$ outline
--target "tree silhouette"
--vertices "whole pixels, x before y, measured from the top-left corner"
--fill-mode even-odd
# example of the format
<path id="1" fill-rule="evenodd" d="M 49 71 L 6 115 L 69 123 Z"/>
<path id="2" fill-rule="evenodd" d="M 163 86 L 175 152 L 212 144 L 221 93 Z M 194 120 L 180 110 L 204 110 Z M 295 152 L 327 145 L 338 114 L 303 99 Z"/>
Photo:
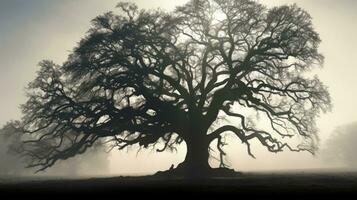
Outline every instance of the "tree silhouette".
<path id="1" fill-rule="evenodd" d="M 317 141 L 315 119 L 321 111 L 326 112 L 330 107 L 330 99 L 326 88 L 317 77 L 312 77 L 309 72 L 322 63 L 323 57 L 318 51 L 320 38 L 313 28 L 310 15 L 295 5 L 268 8 L 255 1 L 249 0 L 192 0 L 186 4 L 178 7 L 171 14 L 158 10 L 139 10 L 136 5 L 129 3 L 119 3 L 120 15 L 109 12 L 95 18 L 87 35 L 83 38 L 63 65 L 57 65 L 50 61 L 41 61 L 37 78 L 28 85 L 28 100 L 22 107 L 24 116 L 21 123 L 21 130 L 37 139 L 25 141 L 24 153 L 33 157 L 31 166 L 38 167 L 42 170 L 52 166 L 56 161 L 69 158 L 83 152 L 101 138 L 105 138 L 114 147 L 123 149 L 130 145 L 139 144 L 141 148 L 161 144 L 158 152 L 173 148 L 184 141 L 187 147 L 187 154 L 184 161 L 176 168 L 192 175 L 203 174 L 211 169 L 208 162 L 210 155 L 209 151 L 212 141 L 217 141 L 217 148 L 220 153 L 220 167 L 226 167 L 224 160 L 224 133 L 233 133 L 246 145 L 249 155 L 253 156 L 249 146 L 253 140 L 258 141 L 271 152 L 277 152 L 285 150 L 315 152 Z M 268 125 L 263 128 L 254 123 L 254 115 L 246 113 L 255 113 Z M 289 143 L 284 138 L 297 137 L 299 142 L 296 146 Z M 235 118 L 234 122 L 222 125 L 222 119 Z"/>

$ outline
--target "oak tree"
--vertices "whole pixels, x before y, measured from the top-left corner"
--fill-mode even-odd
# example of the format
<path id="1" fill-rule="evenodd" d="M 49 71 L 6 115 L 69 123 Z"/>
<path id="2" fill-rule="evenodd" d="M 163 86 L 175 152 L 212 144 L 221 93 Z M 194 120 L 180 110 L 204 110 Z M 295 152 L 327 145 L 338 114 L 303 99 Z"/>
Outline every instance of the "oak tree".
<path id="1" fill-rule="evenodd" d="M 322 65 L 323 57 L 318 50 L 320 39 L 313 27 L 310 15 L 296 5 L 286 5 L 270 8 L 252 0 L 191 0 L 187 4 L 177 7 L 172 13 L 159 10 L 139 10 L 136 5 L 129 3 L 118 3 L 119 13 L 108 12 L 95 18 L 86 36 L 81 40 L 63 65 L 57 65 L 50 61 L 42 61 L 36 79 L 28 85 L 28 100 L 23 106 L 22 131 L 34 139 L 25 141 L 24 153 L 33 157 L 30 166 L 38 167 L 42 170 L 48 168 L 59 160 L 68 158 L 84 152 L 99 139 L 105 139 L 111 146 L 123 149 L 131 145 L 138 144 L 142 147 L 156 146 L 158 152 L 172 149 L 183 141 L 188 150 L 185 159 L 176 169 L 192 175 L 209 173 L 210 144 L 215 140 L 217 149 L 220 154 L 220 167 L 226 167 L 224 160 L 224 135 L 228 133 L 233 134 L 246 145 L 248 154 L 253 156 L 250 147 L 251 141 L 257 141 L 271 152 L 279 152 L 285 150 L 315 152 L 317 139 L 316 116 L 330 109 L 330 98 L 326 88 L 317 77 L 311 76 L 312 69 Z M 285 138 L 296 138 L 294 146 Z M 230 123 L 222 123 L 222 119 L 229 119 Z M 256 115 L 260 116 L 257 122 Z"/>

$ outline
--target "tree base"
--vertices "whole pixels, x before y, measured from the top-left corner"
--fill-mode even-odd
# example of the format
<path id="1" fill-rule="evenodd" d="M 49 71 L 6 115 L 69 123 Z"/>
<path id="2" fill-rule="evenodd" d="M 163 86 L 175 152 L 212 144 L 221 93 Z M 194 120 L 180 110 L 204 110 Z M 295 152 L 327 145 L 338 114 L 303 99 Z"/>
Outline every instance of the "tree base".
<path id="1" fill-rule="evenodd" d="M 194 179 L 211 178 L 230 177 L 234 177 L 241 176 L 243 172 L 238 172 L 228 168 L 211 168 L 195 170 L 191 169 L 188 169 L 179 165 L 177 168 L 172 168 L 168 170 L 164 171 L 160 171 L 155 174 L 154 176 L 168 178 L 183 178 Z"/>

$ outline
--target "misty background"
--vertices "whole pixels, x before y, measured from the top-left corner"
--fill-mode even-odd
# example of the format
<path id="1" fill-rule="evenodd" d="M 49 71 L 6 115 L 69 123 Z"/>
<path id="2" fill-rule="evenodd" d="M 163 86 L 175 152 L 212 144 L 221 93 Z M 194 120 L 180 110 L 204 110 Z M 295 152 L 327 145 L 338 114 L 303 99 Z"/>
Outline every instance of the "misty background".
<path id="1" fill-rule="evenodd" d="M 313 156 L 308 153 L 300 153 L 286 152 L 275 154 L 268 152 L 258 144 L 252 144 L 252 150 L 258 159 L 253 159 L 247 155 L 245 147 L 237 140 L 232 139 L 227 141 L 229 145 L 224 147 L 228 154 L 228 163 L 232 168 L 243 171 L 266 170 L 307 169 L 334 168 L 357 169 L 357 146 L 354 145 L 357 140 L 357 90 L 354 86 L 357 72 L 357 62 L 355 58 L 357 42 L 357 25 L 355 21 L 357 17 L 357 1 L 351 0 L 260 0 L 264 5 L 272 6 L 295 3 L 306 10 L 311 14 L 316 31 L 320 34 L 322 41 L 320 48 L 321 53 L 325 56 L 325 63 L 323 68 L 316 71 L 320 78 L 329 88 L 334 106 L 332 112 L 320 117 L 317 123 L 319 128 L 320 144 L 320 150 L 318 154 Z M 24 87 L 35 77 L 35 73 L 39 68 L 36 63 L 44 59 L 49 59 L 59 64 L 63 63 L 72 49 L 85 35 L 90 26 L 90 21 L 98 15 L 111 10 L 116 11 L 115 7 L 119 0 L 0 0 L 0 120 L 0 127 L 10 120 L 15 120 L 21 117 L 19 106 L 26 100 Z M 59 175 L 63 176 L 84 175 L 112 175 L 147 174 L 166 169 L 183 161 L 186 152 L 184 144 L 179 146 L 177 152 L 155 153 L 155 149 L 141 150 L 138 155 L 135 146 L 123 151 L 114 150 L 109 153 L 105 153 L 106 147 L 100 145 L 84 154 L 68 160 L 62 161 L 44 173 L 37 175 Z M 32 175 L 35 169 L 24 169 L 24 164 L 22 160 L 8 152 L 8 147 L 16 138 L 9 138 L 0 133 L 0 175 Z M 175 6 L 187 2 L 187 0 L 127 0 L 135 3 L 141 8 L 147 9 L 159 7 L 166 10 L 173 10 Z M 212 166 L 217 166 L 216 162 L 212 161 Z"/>

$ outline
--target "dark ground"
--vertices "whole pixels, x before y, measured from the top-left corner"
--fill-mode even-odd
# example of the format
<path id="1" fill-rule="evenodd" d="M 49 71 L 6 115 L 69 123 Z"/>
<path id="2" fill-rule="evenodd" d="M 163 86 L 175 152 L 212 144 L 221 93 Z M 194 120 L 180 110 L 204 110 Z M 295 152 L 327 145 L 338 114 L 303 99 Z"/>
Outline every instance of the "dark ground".
<path id="1" fill-rule="evenodd" d="M 189 192 L 191 197 L 204 195 L 210 197 L 231 195 L 239 199 L 248 199 L 244 197 L 266 197 L 282 199 L 290 199 L 293 197 L 301 199 L 321 197 L 332 197 L 338 199 L 342 197 L 347 198 L 357 197 L 357 172 L 290 172 L 244 173 L 236 177 L 228 178 L 216 178 L 204 179 L 196 181 L 187 180 L 182 178 L 173 178 L 169 179 L 165 178 L 152 176 L 136 177 L 91 178 L 83 179 L 56 179 L 50 180 L 42 179 L 32 180 L 30 179 L 0 178 L 0 199 L 5 196 L 9 197 L 20 196 L 32 197 L 38 199 L 41 197 L 48 199 L 55 197 L 74 197 L 78 196 L 103 197 L 108 195 L 112 195 L 119 198 L 128 195 L 134 197 L 154 195 L 156 197 L 168 199 L 172 197 L 186 197 Z"/>

